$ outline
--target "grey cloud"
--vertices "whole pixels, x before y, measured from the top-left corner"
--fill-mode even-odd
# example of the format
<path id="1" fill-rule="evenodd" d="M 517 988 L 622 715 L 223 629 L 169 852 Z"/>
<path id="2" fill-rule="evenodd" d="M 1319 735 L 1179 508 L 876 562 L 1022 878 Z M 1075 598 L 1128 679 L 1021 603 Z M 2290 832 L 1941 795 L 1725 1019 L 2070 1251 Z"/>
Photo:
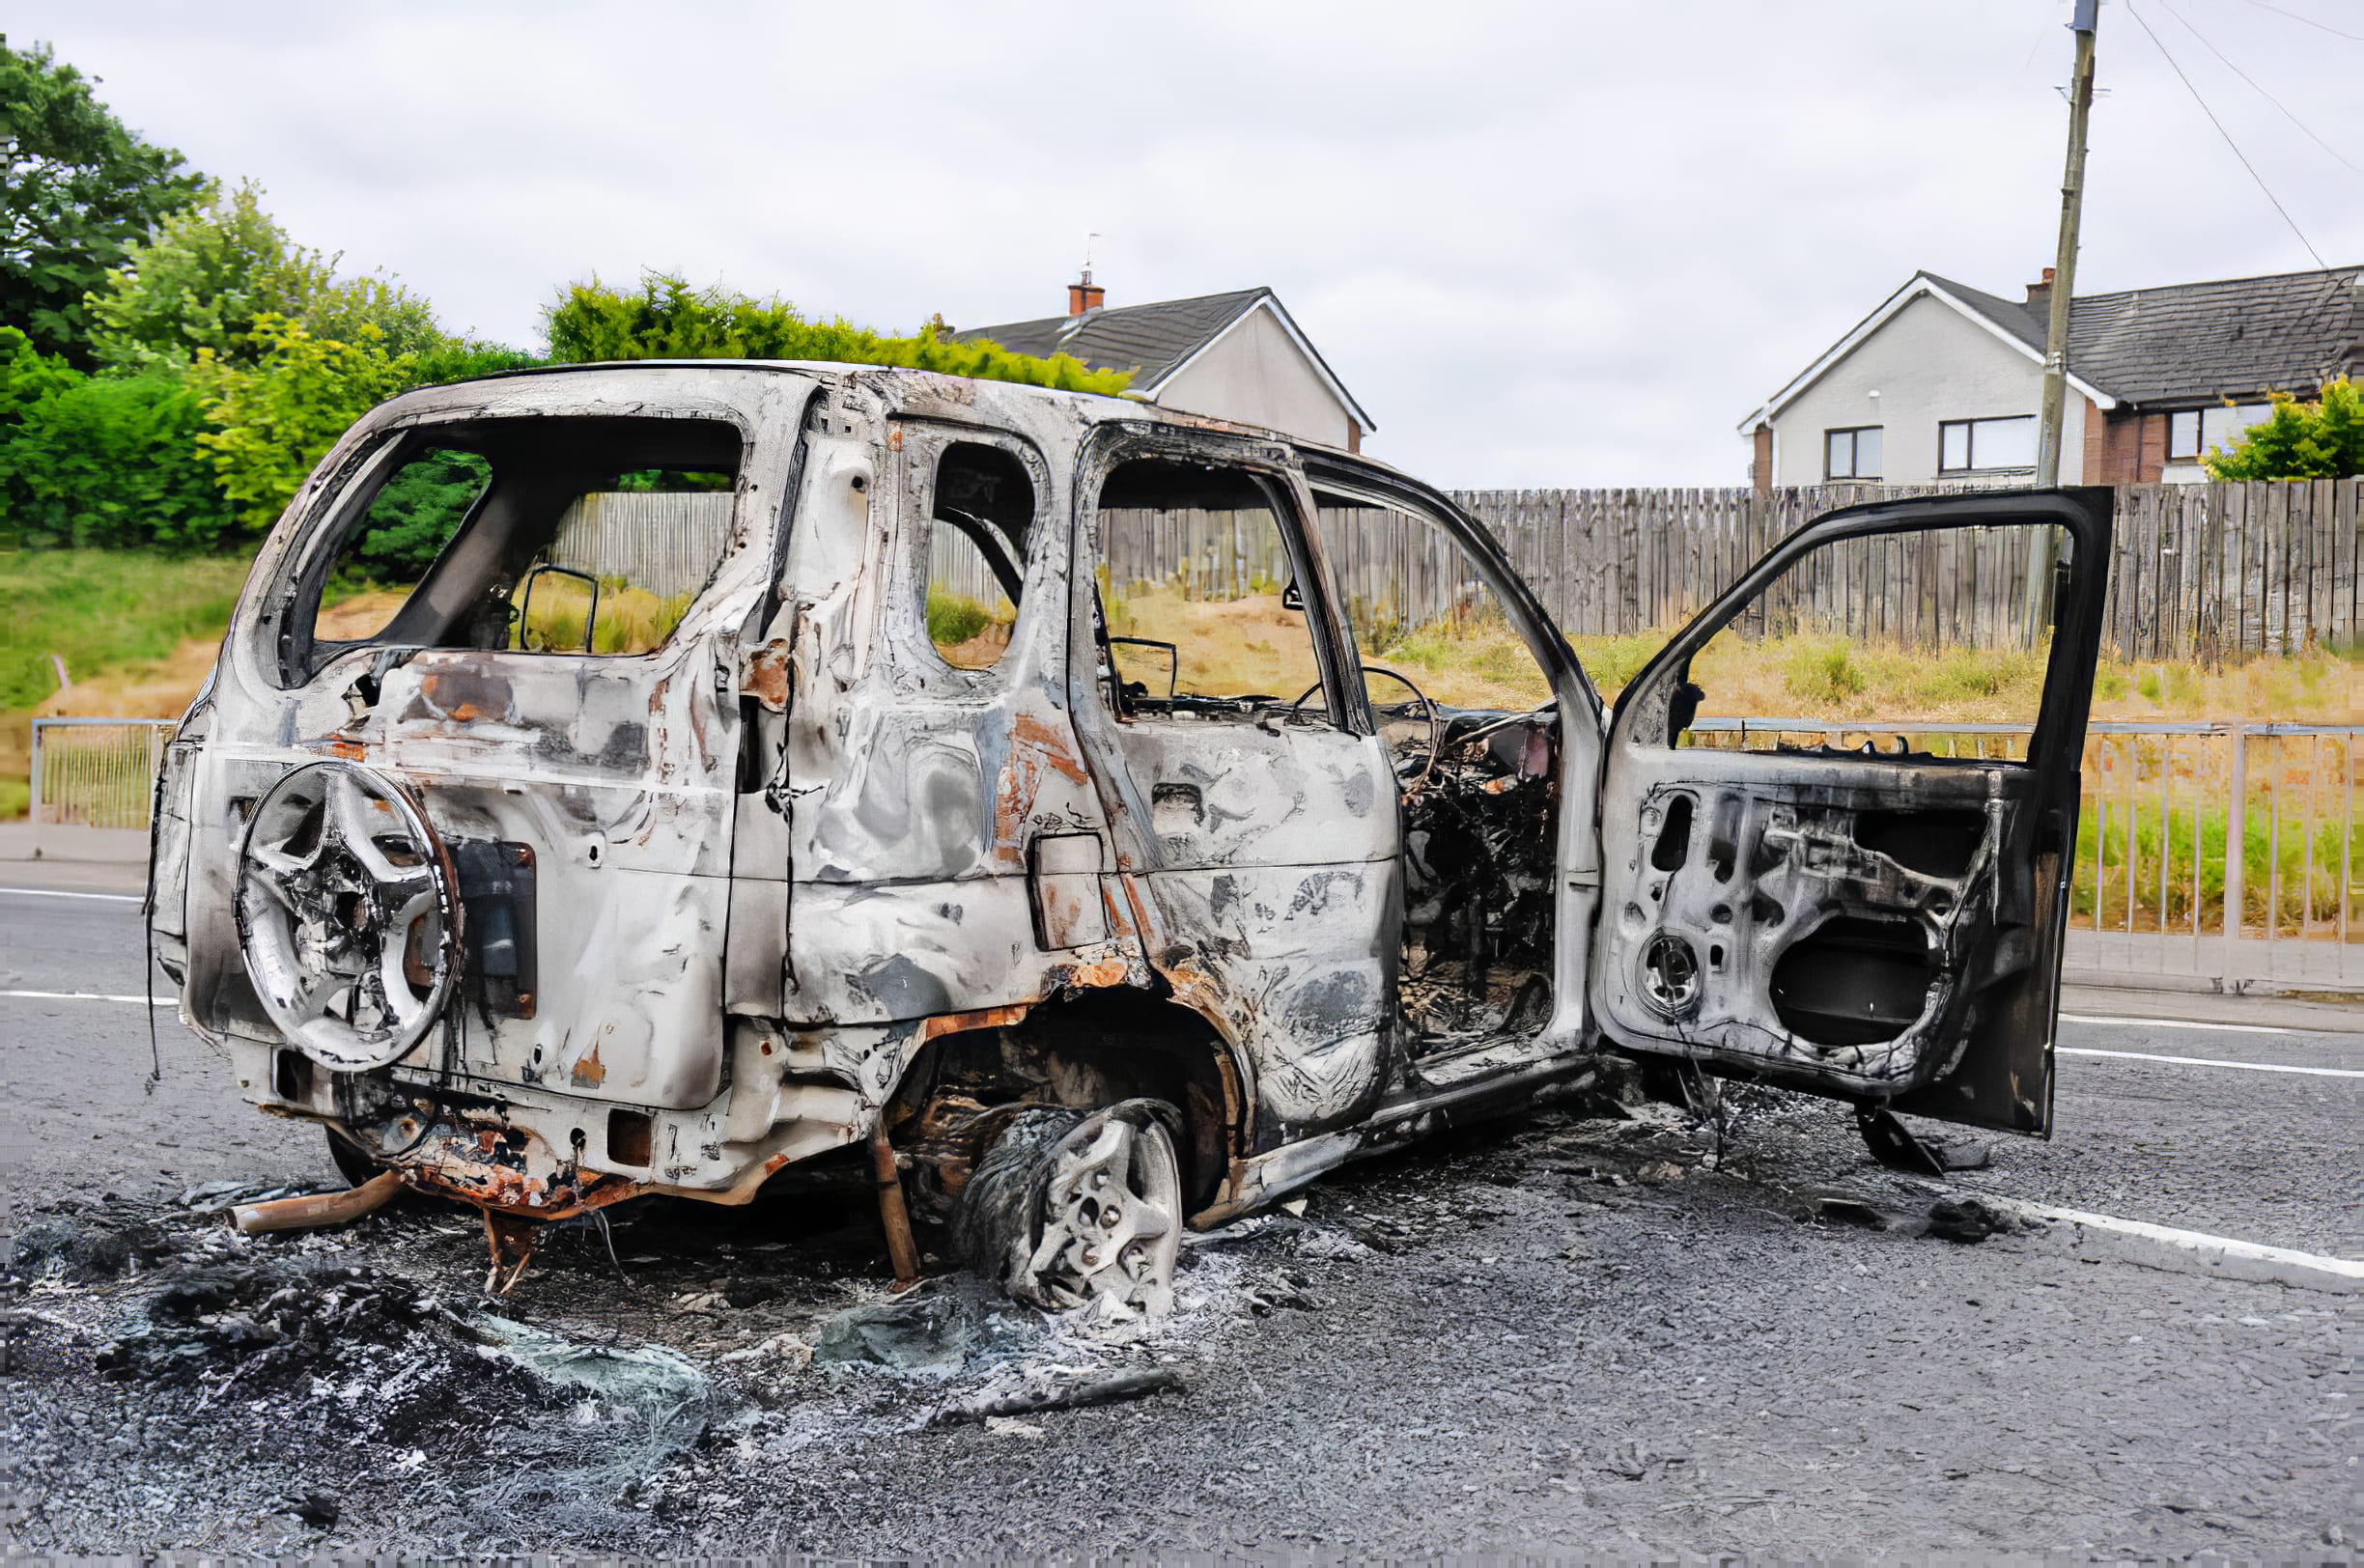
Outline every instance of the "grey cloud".
<path id="1" fill-rule="evenodd" d="M 524 342 L 560 283 L 661 265 L 881 326 L 908 327 L 939 309 L 959 325 L 1051 312 L 1092 229 L 1112 303 L 1271 283 L 1383 426 L 1374 452 L 1453 486 L 1737 483 L 1745 459 L 1734 421 L 1921 266 L 2011 293 L 2050 259 L 2061 152 L 2067 0 L 1551 6 L 848 7 L 647 6 L 189 7 L 32 0 L 15 8 L 11 39 L 47 38 L 90 70 L 125 117 L 218 175 L 258 177 L 299 238 L 401 274 L 456 323 Z M 2125 13 L 2106 3 L 2082 284 L 2096 290 L 2311 265 Z M 2357 162 L 2364 162 L 2363 49 L 2236 0 L 2179 0 L 2178 9 Z M 2149 4 L 2143 8 L 2331 262 L 2364 258 L 2364 188 Z M 2287 8 L 2334 18 L 2333 0 L 2287 0 Z"/>

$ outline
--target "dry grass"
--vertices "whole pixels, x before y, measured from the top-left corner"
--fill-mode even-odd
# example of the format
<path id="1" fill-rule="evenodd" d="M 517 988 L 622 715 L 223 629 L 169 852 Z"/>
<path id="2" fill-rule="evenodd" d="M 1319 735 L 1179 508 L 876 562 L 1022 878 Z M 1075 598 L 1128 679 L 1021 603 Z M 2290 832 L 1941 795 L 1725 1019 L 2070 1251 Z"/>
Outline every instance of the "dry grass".
<path id="1" fill-rule="evenodd" d="M 648 653 L 661 646 L 685 614 L 693 596 L 686 594 L 662 599 L 647 590 L 613 580 L 602 581 L 589 651 L 603 655 L 634 655 Z M 525 646 L 552 651 L 578 651 L 584 647 L 584 619 L 591 598 L 589 587 L 573 580 L 549 574 L 534 582 L 528 616 L 519 624 L 515 636 Z"/>
<path id="2" fill-rule="evenodd" d="M 1701 711 L 1706 715 L 1901 718 L 1939 722 L 2023 722 L 2031 719 L 2040 695 L 2044 661 L 2040 652 L 1958 649 L 1928 654 L 1850 644 L 1836 638 L 1804 636 L 1746 642 L 1729 631 L 1711 640 L 1694 662 L 1693 678 L 1707 692 Z M 2092 714 L 2096 719 L 2206 721 L 2243 719 L 2349 723 L 2364 709 L 2364 668 L 2320 649 L 2291 658 L 2262 658 L 2209 671 L 2195 663 L 2122 663 L 2104 658 L 2097 670 Z M 1613 699 L 1673 634 L 1669 630 L 1614 637 L 1571 637 L 1569 641 L 1606 697 Z"/>
<path id="3" fill-rule="evenodd" d="M 1112 595 L 1106 603 L 1110 633 L 1176 643 L 1181 666 L 1174 681 L 1176 693 L 1227 696 L 1260 694 L 1292 700 L 1321 681 L 1303 613 L 1281 607 L 1279 593 L 1252 594 L 1234 601 L 1188 600 L 1170 589 L 1139 589 Z M 1162 696 L 1168 672 L 1168 660 L 1158 651 L 1120 646 L 1116 651 L 1120 672 Z"/>

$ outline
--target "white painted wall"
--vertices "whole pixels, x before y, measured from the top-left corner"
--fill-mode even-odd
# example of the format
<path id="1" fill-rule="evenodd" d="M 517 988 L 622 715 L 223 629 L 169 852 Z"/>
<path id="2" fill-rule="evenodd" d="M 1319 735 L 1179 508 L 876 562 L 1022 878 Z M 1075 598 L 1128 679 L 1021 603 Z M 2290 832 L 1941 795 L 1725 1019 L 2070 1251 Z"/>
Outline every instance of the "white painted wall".
<path id="1" fill-rule="evenodd" d="M 1784 486 L 1822 484 L 1824 434 L 1829 429 L 1875 425 L 1883 428 L 1883 480 L 1889 483 L 1927 483 L 1936 479 L 1940 421 L 2039 413 L 2041 390 L 2041 365 L 1945 303 L 1925 295 L 1911 301 L 1790 403 L 1775 420 L 1775 483 Z M 2062 453 L 2062 477 L 2065 483 L 2079 483 L 2083 467 L 2084 398 L 2069 389 Z"/>
<path id="2" fill-rule="evenodd" d="M 1260 304 L 1158 390 L 1155 401 L 1162 406 L 1264 427 L 1342 448 L 1350 445 L 1351 417 L 1280 322 Z"/>

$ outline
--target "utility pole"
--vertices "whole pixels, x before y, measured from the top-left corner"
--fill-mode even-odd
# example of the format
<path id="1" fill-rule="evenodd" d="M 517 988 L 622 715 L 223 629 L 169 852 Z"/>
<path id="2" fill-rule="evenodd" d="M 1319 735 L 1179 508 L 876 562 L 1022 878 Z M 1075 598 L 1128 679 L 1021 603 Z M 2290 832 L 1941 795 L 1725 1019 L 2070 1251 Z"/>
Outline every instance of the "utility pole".
<path id="1" fill-rule="evenodd" d="M 2074 33 L 2074 62 L 2069 92 L 2070 118 L 2056 252 L 2048 299 L 2049 317 L 2044 358 L 2037 462 L 2037 486 L 2049 489 L 2059 484 L 2066 407 L 2068 349 L 2095 71 L 2095 51 L 2098 0 L 2075 0 L 2070 26 Z M 2051 541 L 2048 534 L 2031 555 L 2025 598 L 2027 630 L 2032 638 L 2046 617 L 2053 573 Z"/>
<path id="2" fill-rule="evenodd" d="M 2058 485 L 2065 418 L 2068 344 L 2094 82 L 2096 31 L 2098 0 L 2077 0 L 2071 24 L 2075 35 L 2074 66 L 2069 94 L 2070 119 L 2056 255 L 2049 299 L 2049 320 L 2044 359 L 2038 458 L 2038 486 L 2047 488 Z"/>

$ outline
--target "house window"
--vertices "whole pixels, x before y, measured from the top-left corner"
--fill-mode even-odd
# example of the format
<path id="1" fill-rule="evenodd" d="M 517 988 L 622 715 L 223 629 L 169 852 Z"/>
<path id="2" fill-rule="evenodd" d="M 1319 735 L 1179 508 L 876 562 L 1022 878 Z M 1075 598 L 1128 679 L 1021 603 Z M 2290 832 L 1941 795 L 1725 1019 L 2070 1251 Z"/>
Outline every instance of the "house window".
<path id="1" fill-rule="evenodd" d="M 1829 480 L 1877 480 L 1882 474 L 1882 427 L 1863 427 L 1826 431 L 1826 454 L 1825 478 Z"/>
<path id="2" fill-rule="evenodd" d="M 2033 415 L 1940 422 L 1940 473 L 1949 473 L 2034 468 L 2036 462 L 2038 418 Z"/>
<path id="3" fill-rule="evenodd" d="M 2220 447 L 2235 445 L 2244 431 L 2271 416 L 2270 404 L 2234 406 L 2219 406 L 2206 408 L 2173 411 L 2169 416 L 2168 462 L 2195 462 Z"/>
<path id="4" fill-rule="evenodd" d="M 2200 436 L 2201 409 L 2172 411 L 2169 418 L 2168 461 L 2197 461 L 2201 454 Z"/>

